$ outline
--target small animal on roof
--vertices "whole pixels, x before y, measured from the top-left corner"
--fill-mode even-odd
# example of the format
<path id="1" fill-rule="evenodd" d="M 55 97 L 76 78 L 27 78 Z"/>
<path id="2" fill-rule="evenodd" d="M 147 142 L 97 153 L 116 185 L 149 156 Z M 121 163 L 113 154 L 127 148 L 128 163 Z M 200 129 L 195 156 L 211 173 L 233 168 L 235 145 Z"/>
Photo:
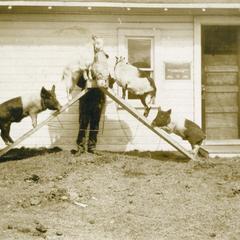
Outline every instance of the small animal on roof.
<path id="1" fill-rule="evenodd" d="M 24 117 L 30 116 L 31 118 L 33 127 L 37 127 L 37 114 L 47 109 L 52 110 L 60 110 L 61 106 L 59 102 L 56 97 L 55 90 L 55 85 L 53 85 L 52 90 L 47 90 L 43 86 L 39 94 L 33 94 L 16 97 L 9 100 L 0 104 L 0 124 L 1 136 L 6 145 L 9 145 L 14 142 L 10 135 L 10 127 L 13 122 L 20 122 Z"/>
<path id="2" fill-rule="evenodd" d="M 157 90 L 156 88 L 155 81 L 150 77 L 146 77 L 142 71 L 136 67 L 126 62 L 125 58 L 123 57 L 116 57 L 116 61 L 114 69 L 114 74 L 115 74 L 114 78 L 117 84 L 121 87 L 122 87 L 122 96 L 125 100 L 126 92 L 126 90 L 128 90 L 136 95 L 137 95 L 144 107 L 144 116 L 147 117 L 151 108 L 151 104 L 154 104 Z"/>
<path id="3" fill-rule="evenodd" d="M 177 116 L 179 115 L 173 114 L 171 109 L 164 111 L 159 106 L 158 112 L 154 120 L 153 120 L 151 125 L 154 127 L 160 127 L 164 130 L 169 133 L 173 133 L 179 136 L 184 140 L 188 141 L 191 144 L 192 150 L 195 156 L 197 156 L 199 149 L 199 148 L 206 136 L 202 129 L 195 123 L 192 121 L 188 119 Z"/>

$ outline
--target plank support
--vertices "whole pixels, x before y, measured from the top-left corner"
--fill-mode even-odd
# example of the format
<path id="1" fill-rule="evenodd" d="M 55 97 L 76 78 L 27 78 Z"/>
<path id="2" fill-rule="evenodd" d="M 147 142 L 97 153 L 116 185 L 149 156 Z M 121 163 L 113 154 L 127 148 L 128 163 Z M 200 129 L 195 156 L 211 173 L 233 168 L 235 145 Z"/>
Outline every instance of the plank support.
<path id="1" fill-rule="evenodd" d="M 128 112 L 144 125 L 153 132 L 163 139 L 172 146 L 188 158 L 192 160 L 195 160 L 194 154 L 192 154 L 183 147 L 177 142 L 170 137 L 165 131 L 159 128 L 154 128 L 151 126 L 151 122 L 137 111 L 137 110 L 128 104 L 127 101 L 115 95 L 112 90 L 101 88 L 104 93 Z"/>

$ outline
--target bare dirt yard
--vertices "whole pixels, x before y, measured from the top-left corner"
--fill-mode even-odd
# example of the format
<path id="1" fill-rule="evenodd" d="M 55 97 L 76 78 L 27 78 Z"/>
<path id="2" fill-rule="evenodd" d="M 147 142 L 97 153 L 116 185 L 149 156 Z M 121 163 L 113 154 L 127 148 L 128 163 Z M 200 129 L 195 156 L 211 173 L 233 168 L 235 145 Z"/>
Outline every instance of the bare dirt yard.
<path id="1" fill-rule="evenodd" d="M 47 151 L 43 150 L 34 151 L 23 149 L 13 151 L 0 161 L 0 240 L 16 239 L 25 240 L 33 239 L 80 240 L 129 240 L 190 240 L 206 240 L 210 239 L 227 240 L 240 240 L 240 158 L 225 159 L 221 158 L 210 159 L 212 163 L 192 163 L 177 153 L 151 152 L 142 153 L 134 152 L 122 154 L 103 152 L 101 156 L 86 154 L 76 157 L 65 151 L 59 151 L 55 149 Z"/>

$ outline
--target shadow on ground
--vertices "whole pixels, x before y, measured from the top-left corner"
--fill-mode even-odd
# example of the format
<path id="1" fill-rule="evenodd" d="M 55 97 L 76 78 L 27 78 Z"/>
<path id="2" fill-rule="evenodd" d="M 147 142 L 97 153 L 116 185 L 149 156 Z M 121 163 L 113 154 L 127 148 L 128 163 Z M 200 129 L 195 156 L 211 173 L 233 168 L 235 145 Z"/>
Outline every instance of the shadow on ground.
<path id="1" fill-rule="evenodd" d="M 167 151 L 143 151 L 133 150 L 135 151 L 119 152 L 108 152 L 102 151 L 102 154 L 106 153 L 117 154 L 142 158 L 149 158 L 157 160 L 166 161 L 179 162 L 188 162 L 189 160 L 179 152 Z M 28 148 L 22 147 L 20 148 L 16 148 L 12 149 L 7 153 L 0 157 L 0 163 L 2 162 L 18 160 L 26 159 L 31 157 L 60 152 L 62 149 L 58 147 L 48 148 L 43 147 L 41 148 Z"/>
<path id="2" fill-rule="evenodd" d="M 125 152 L 124 155 L 140 157 L 141 158 L 149 158 L 157 160 L 165 161 L 182 162 L 187 162 L 190 160 L 181 154 L 181 153 L 173 151 L 142 151 L 135 150 L 133 151 Z"/>
<path id="3" fill-rule="evenodd" d="M 28 148 L 22 147 L 20 148 L 16 148 L 12 149 L 8 152 L 2 156 L 0 158 L 0 163 L 3 162 L 14 160 L 20 160 L 36 156 L 38 156 L 46 154 L 54 153 L 62 151 L 62 149 L 58 147 L 50 148 Z"/>

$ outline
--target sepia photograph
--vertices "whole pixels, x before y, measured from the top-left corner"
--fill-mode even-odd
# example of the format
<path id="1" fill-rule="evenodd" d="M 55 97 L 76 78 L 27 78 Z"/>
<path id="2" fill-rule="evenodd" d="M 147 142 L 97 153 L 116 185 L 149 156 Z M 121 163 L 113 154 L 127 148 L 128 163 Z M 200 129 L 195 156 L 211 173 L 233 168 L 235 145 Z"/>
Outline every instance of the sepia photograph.
<path id="1" fill-rule="evenodd" d="M 0 240 L 240 240 L 240 235 L 240 0 L 39 0 L 0 0 Z"/>

